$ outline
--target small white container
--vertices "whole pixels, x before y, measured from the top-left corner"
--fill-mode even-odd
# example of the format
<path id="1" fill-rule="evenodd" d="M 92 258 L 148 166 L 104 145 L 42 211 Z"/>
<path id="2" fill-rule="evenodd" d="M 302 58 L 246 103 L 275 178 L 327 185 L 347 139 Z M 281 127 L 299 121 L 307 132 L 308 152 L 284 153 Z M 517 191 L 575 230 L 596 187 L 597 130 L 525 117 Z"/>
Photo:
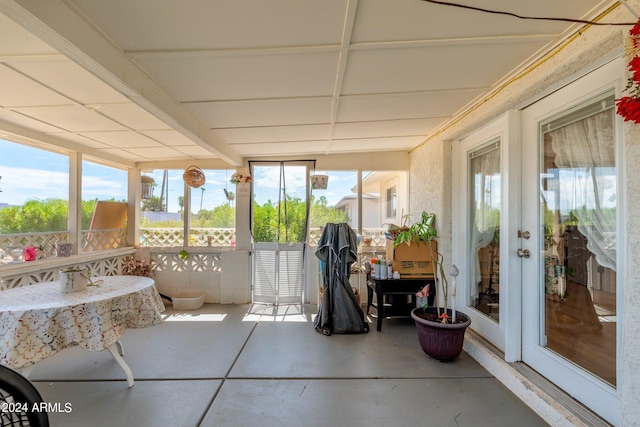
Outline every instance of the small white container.
<path id="1" fill-rule="evenodd" d="M 189 290 L 182 290 L 176 292 L 176 296 L 172 297 L 173 307 L 176 310 L 194 310 L 200 308 L 204 303 L 204 295 L 201 291 Z"/>
<path id="2" fill-rule="evenodd" d="M 62 293 L 68 293 L 81 291 L 86 289 L 88 284 L 88 278 L 90 274 L 88 270 L 62 270 L 59 272 L 59 276 L 60 288 Z"/>

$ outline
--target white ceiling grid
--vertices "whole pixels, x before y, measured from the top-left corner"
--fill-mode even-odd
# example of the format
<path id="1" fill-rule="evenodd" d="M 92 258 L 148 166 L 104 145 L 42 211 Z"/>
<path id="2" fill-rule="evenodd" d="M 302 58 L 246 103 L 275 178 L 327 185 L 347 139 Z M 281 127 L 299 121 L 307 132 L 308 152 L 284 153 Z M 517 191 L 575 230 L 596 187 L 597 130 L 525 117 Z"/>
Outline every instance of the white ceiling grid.
<path id="1" fill-rule="evenodd" d="M 411 150 L 465 107 L 489 92 L 497 83 L 567 35 L 576 25 L 549 21 L 528 21 L 428 3 L 420 0 L 193 0 L 159 2 L 155 0 L 0 0 L 0 130 L 27 135 L 43 134 L 60 146 L 78 147 L 92 155 L 126 164 L 221 159 L 236 167 L 246 158 Z M 515 2 L 508 0 L 469 0 L 473 5 L 527 15 L 590 18 L 609 3 L 596 0 L 541 0 L 534 2 Z"/>

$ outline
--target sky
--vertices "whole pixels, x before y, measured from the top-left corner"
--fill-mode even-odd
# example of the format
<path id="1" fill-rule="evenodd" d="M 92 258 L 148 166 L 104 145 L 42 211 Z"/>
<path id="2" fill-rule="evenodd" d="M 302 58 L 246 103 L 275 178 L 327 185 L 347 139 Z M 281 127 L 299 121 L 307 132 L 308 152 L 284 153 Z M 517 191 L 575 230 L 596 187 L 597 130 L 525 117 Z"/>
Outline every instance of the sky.
<path id="1" fill-rule="evenodd" d="M 69 169 L 67 156 L 6 141 L 0 139 L 0 205 L 23 205 L 27 200 L 54 198 L 68 199 L 68 173 Z M 104 199 L 127 200 L 127 176 L 126 171 L 104 166 L 88 161 L 83 161 L 83 200 Z M 235 170 L 205 170 L 206 183 L 198 189 L 192 189 L 192 211 L 197 212 L 200 208 L 211 209 L 227 202 L 224 190 L 236 192 L 235 184 L 228 182 Z M 256 169 L 254 180 L 254 188 L 256 200 L 260 205 L 269 200 L 277 202 L 280 183 L 280 171 L 278 167 L 261 167 Z M 315 197 L 326 196 L 329 205 L 335 205 L 344 195 L 351 194 L 351 189 L 357 182 L 356 172 L 316 171 L 330 176 L 328 190 L 312 190 Z M 286 166 L 285 171 L 286 192 L 291 196 L 304 199 L 305 189 L 304 168 L 297 166 Z M 178 196 L 183 194 L 182 170 L 169 170 L 168 175 L 168 190 L 169 212 L 179 211 Z M 163 174 L 163 170 L 154 170 L 143 174 L 153 177 L 156 183 L 153 195 L 160 196 Z"/>

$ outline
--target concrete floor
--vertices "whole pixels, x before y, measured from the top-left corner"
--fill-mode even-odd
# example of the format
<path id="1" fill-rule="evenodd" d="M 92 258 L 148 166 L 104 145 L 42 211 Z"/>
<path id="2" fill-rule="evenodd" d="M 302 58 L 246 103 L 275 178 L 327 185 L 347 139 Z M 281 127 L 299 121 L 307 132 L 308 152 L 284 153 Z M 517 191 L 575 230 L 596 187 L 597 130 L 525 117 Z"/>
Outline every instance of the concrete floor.
<path id="1" fill-rule="evenodd" d="M 29 376 L 48 403 L 60 403 L 61 411 L 49 415 L 53 427 L 120 426 L 144 427 L 201 426 L 368 426 L 520 426 L 548 425 L 464 352 L 456 362 L 444 364 L 429 358 L 420 349 L 411 319 L 385 319 L 381 333 L 375 330 L 375 319 L 369 319 L 373 329 L 368 334 L 323 336 L 313 329 L 314 306 L 283 306 L 278 309 L 268 306 L 206 304 L 200 310 L 177 312 L 168 307 L 163 324 L 149 328 L 128 330 L 122 340 L 126 359 L 134 374 L 136 385 L 129 390 L 122 370 L 107 352 L 92 353 L 78 348 L 68 349 L 36 365 Z"/>

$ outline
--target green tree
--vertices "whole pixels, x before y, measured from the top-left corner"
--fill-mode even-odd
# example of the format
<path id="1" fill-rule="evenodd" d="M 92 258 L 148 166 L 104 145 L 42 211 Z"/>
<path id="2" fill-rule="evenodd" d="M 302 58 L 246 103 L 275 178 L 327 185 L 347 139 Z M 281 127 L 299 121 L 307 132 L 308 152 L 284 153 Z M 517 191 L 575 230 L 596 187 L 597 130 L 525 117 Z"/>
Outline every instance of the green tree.
<path id="1" fill-rule="evenodd" d="M 262 242 L 272 242 L 276 241 L 277 233 L 277 219 L 278 217 L 276 204 L 269 201 L 261 205 L 254 203 L 253 216 L 253 236 L 255 241 Z"/>
<path id="2" fill-rule="evenodd" d="M 320 196 L 317 200 L 312 196 L 311 202 L 310 223 L 310 227 L 318 227 L 323 226 L 327 223 L 332 222 L 334 223 L 349 222 L 348 213 L 342 209 L 337 209 L 333 206 L 329 206 L 325 196 Z"/>
<path id="3" fill-rule="evenodd" d="M 153 196 L 147 199 L 143 199 L 141 204 L 141 208 L 143 211 L 162 212 L 164 211 L 162 202 L 161 197 Z"/>
<path id="4" fill-rule="evenodd" d="M 254 204 L 254 210 L 253 215 L 254 219 L 253 236 L 255 241 L 266 242 L 274 242 L 278 240 L 278 213 L 280 213 L 280 242 L 304 242 L 305 237 L 306 202 L 298 198 L 287 197 L 285 201 L 279 204 L 269 201 L 262 205 Z M 348 222 L 348 214 L 343 210 L 328 206 L 326 198 L 322 196 L 317 200 L 311 199 L 310 224 L 324 225 L 328 222 Z"/>
<path id="5" fill-rule="evenodd" d="M 92 217 L 93 219 L 93 214 L 96 208 L 97 200 L 86 200 L 88 201 L 83 200 L 81 203 L 81 208 L 82 212 L 81 217 L 81 224 L 82 230 L 87 230 L 90 228 Z"/>
<path id="6" fill-rule="evenodd" d="M 26 233 L 41 232 L 64 231 L 68 230 L 68 212 L 69 206 L 68 201 L 56 198 L 51 198 L 43 200 L 29 200 L 22 206 L 14 206 L 0 209 L 0 234 Z M 89 229 L 97 201 L 95 200 L 82 201 L 81 208 L 81 225 L 84 230 Z"/>

